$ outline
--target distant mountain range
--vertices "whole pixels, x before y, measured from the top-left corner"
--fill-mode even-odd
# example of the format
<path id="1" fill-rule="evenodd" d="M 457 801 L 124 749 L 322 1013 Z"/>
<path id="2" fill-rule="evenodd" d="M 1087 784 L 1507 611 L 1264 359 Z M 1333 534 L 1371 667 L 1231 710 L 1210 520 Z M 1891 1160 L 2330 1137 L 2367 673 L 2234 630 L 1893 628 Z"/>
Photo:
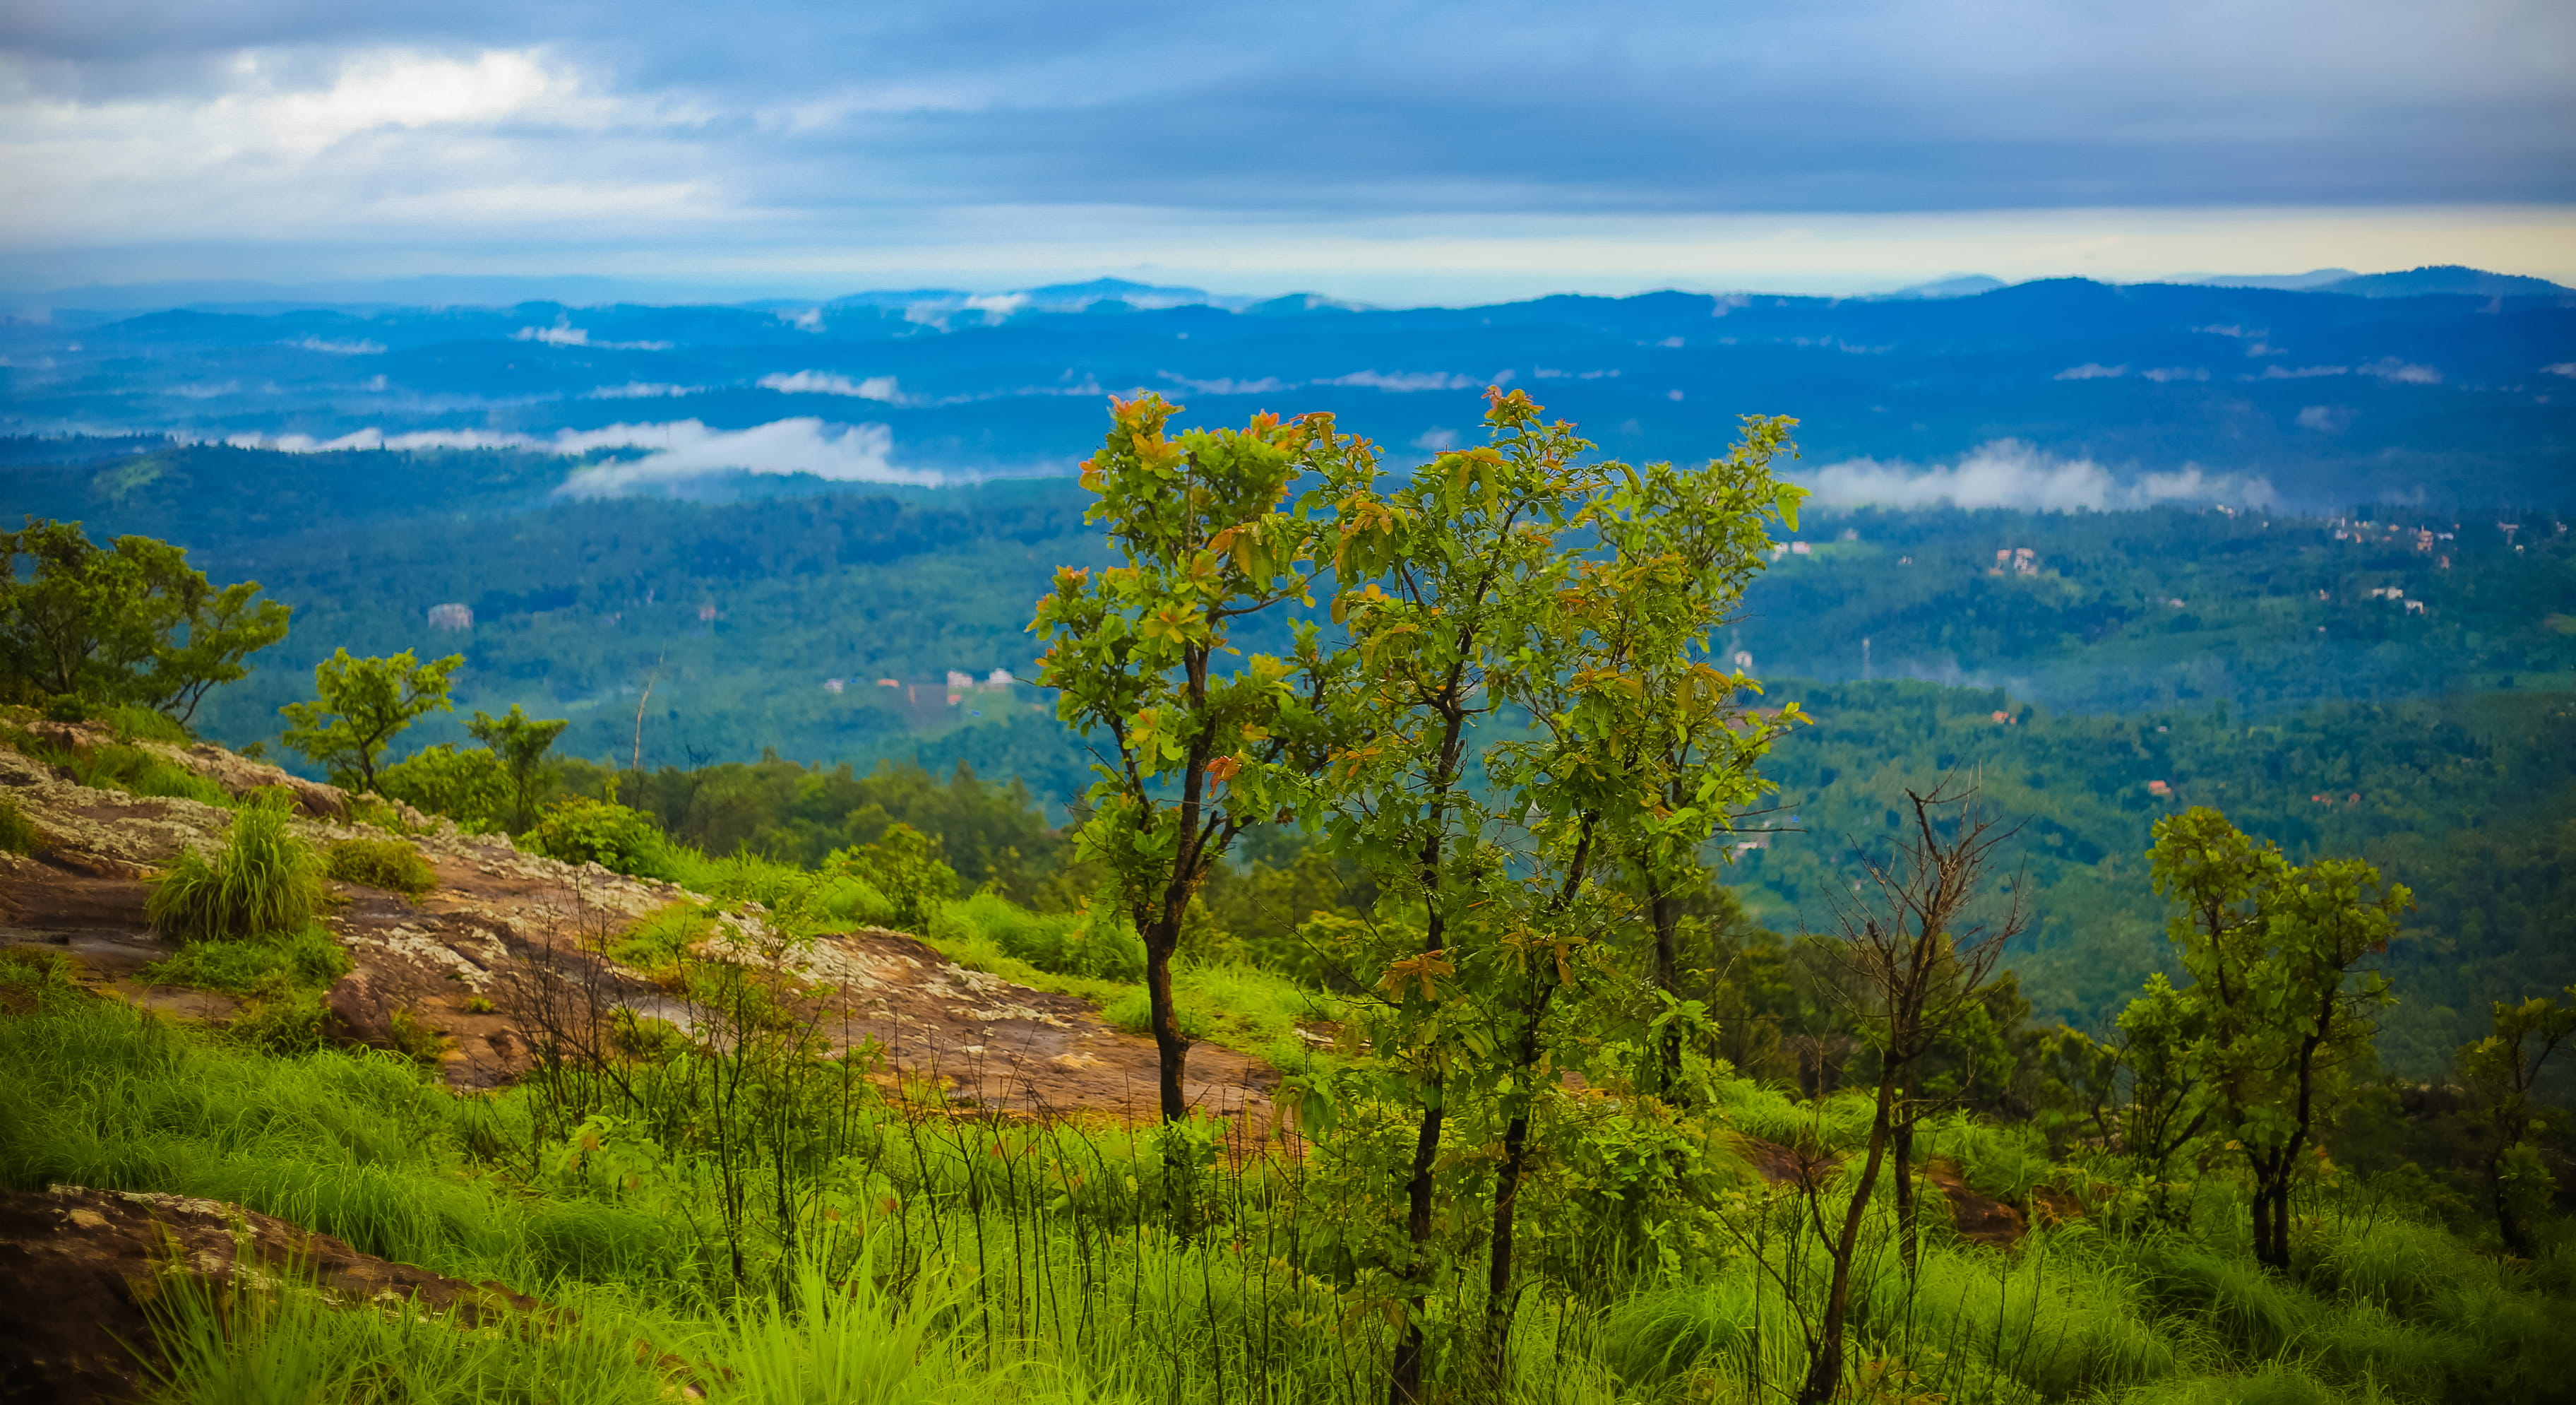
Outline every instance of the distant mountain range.
<path id="1" fill-rule="evenodd" d="M 2008 286 L 1971 274 L 1865 299 L 1660 293 L 1624 298 L 1562 296 L 1480 307 L 1379 309 L 1308 294 L 1260 301 L 1111 279 L 995 294 L 920 288 L 806 302 L 308 306 L 285 301 L 220 307 L 67 310 L 0 323 L 0 433 L 22 436 L 0 454 L 25 462 L 110 456 L 61 442 L 62 435 L 165 436 L 282 450 L 492 450 L 534 456 L 533 476 L 571 493 L 742 493 L 744 481 L 938 483 L 1066 473 L 1097 440 L 1103 396 L 1155 390 L 1187 403 L 1196 423 L 1322 409 L 1403 455 L 1475 440 L 1485 386 L 1523 386 L 1613 454 L 1636 460 L 1717 452 L 1743 412 L 1796 415 L 1810 479 L 1841 501 L 2104 508 L 2175 499 L 2335 508 L 2371 499 L 2557 503 L 2576 495 L 2576 296 L 2544 280 L 2438 268 L 2334 278 L 2308 291 L 2240 285 L 2248 280 L 2118 285 L 2063 278 Z"/>

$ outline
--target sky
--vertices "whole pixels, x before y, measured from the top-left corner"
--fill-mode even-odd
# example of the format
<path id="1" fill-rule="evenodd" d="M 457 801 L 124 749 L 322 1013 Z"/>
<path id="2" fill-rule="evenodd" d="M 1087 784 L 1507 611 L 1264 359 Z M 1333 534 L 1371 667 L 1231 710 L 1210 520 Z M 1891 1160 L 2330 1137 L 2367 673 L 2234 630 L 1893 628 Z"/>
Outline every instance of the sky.
<path id="1" fill-rule="evenodd" d="M 2563 0 L 2159 0 L 1801 0 L 1797 3 L 1091 3 L 1087 0 L 684 4 L 658 0 L 14 0 L 0 25 L 0 289 L 227 277 L 292 282 L 437 274 L 618 277 L 701 292 L 802 296 L 915 285 L 991 290 L 1110 275 L 1259 295 L 1306 289 L 1389 304 L 1659 288 L 1856 292 L 1965 273 L 2119 279 L 2461 263 L 2576 282 L 2576 7 Z"/>

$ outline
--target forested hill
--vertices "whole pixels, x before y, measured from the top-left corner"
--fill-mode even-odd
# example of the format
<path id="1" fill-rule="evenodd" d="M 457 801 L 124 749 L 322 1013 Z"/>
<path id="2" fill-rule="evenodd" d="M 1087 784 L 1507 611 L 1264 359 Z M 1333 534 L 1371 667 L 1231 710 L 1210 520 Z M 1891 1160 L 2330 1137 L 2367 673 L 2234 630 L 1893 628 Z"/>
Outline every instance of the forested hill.
<path id="1" fill-rule="evenodd" d="M 1705 455 L 1744 411 L 1798 415 L 1810 463 L 1953 464 L 2005 443 L 2051 464 L 2098 464 L 2123 502 L 2179 493 L 2331 511 L 2364 499 L 2567 504 L 2576 447 L 2576 296 L 2544 285 L 2383 297 L 2270 289 L 2048 280 L 1957 298 L 1887 300 L 1667 293 L 1620 298 L 1562 296 L 1481 307 L 1368 310 L 1298 297 L 1231 311 L 1194 291 L 1106 286 L 995 299 L 908 292 L 796 306 L 170 309 L 0 322 L 0 410 L 18 433 L 139 432 L 278 444 L 503 447 L 627 455 L 631 466 L 588 480 L 603 491 L 660 490 L 734 468 L 904 482 L 1067 472 L 1096 432 L 1101 394 L 1158 388 L 1210 422 L 1325 409 L 1387 445 L 1427 447 L 1476 437 L 1475 391 L 1490 383 L 1524 386 L 1613 454 L 1637 460 Z"/>

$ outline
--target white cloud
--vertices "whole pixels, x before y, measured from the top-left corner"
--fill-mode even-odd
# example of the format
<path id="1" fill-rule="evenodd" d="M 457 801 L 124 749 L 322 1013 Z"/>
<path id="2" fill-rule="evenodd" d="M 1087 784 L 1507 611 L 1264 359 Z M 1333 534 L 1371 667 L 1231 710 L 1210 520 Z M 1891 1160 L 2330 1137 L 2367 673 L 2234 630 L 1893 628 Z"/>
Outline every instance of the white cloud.
<path id="1" fill-rule="evenodd" d="M 371 355 L 384 353 L 387 348 L 383 344 L 367 340 L 341 341 L 330 341 L 311 334 L 298 341 L 287 343 L 291 347 L 318 352 L 345 355 Z"/>
<path id="2" fill-rule="evenodd" d="M 2151 368 L 2141 373 L 2143 377 L 2151 381 L 2161 383 L 2176 381 L 2208 381 L 2209 373 L 2205 368 L 2189 367 Z"/>
<path id="3" fill-rule="evenodd" d="M 649 398 L 674 397 L 698 393 L 705 387 L 657 383 L 631 382 L 621 386 L 603 386 L 586 393 L 586 398 Z"/>
<path id="4" fill-rule="evenodd" d="M 560 346 L 571 346 L 618 350 L 668 350 L 674 344 L 668 341 L 593 342 L 587 330 L 559 323 L 552 327 L 521 327 L 511 339 Z"/>
<path id="5" fill-rule="evenodd" d="M 1411 442 L 1411 447 L 1435 453 L 1442 453 L 1455 449 L 1459 441 L 1459 434 L 1453 429 L 1435 428 L 1426 431 Z"/>
<path id="6" fill-rule="evenodd" d="M 1372 369 L 1320 380 L 1314 384 L 1367 387 L 1393 392 L 1409 392 L 1472 389 L 1477 383 L 1465 375 L 1431 372 L 1403 372 L 1383 374 Z"/>
<path id="7" fill-rule="evenodd" d="M 2121 377 L 2127 373 L 2127 365 L 2109 366 L 2089 362 L 2057 372 L 2052 379 L 2063 381 Z"/>
<path id="8" fill-rule="evenodd" d="M 902 401 L 895 376 L 874 376 L 855 381 L 839 374 L 808 370 L 794 373 L 775 373 L 761 377 L 756 383 L 761 387 L 788 394 L 825 394 L 894 403 Z"/>
<path id="9" fill-rule="evenodd" d="M 2576 362 L 2563 362 L 2547 365 L 2541 368 L 2543 373 L 2572 378 L 2576 378 Z"/>
<path id="10" fill-rule="evenodd" d="M 817 418 L 792 418 L 739 430 L 711 429 L 696 419 L 665 423 L 617 424 L 594 430 L 562 430 L 551 436 L 482 430 L 426 430 L 389 435 L 372 427 L 327 440 L 293 434 L 280 436 L 240 435 L 225 441 L 235 446 L 301 453 L 353 450 L 508 449 L 576 455 L 602 449 L 647 449 L 642 458 L 587 466 L 576 471 L 559 491 L 576 496 L 610 496 L 637 485 L 667 482 L 731 470 L 776 475 L 807 473 L 837 481 L 937 484 L 944 476 L 934 471 L 906 469 L 891 464 L 892 432 L 882 424 L 830 425 Z"/>
<path id="11" fill-rule="evenodd" d="M 2270 502 L 2273 495 L 2266 479 L 2205 474 L 2190 465 L 2174 473 L 2150 473 L 2124 484 L 2107 469 L 2089 458 L 2059 459 L 2014 439 L 1985 443 L 1953 465 L 1921 468 L 1861 458 L 1827 466 L 1816 472 L 1813 485 L 1817 502 L 1831 506 L 2004 508 L 2056 512 L 2134 508 L 2170 501 Z"/>
<path id="12" fill-rule="evenodd" d="M 1275 377 L 1266 377 L 1256 380 L 1237 380 L 1229 378 L 1206 380 L 1194 379 L 1167 371 L 1159 371 L 1158 375 L 1194 393 L 1209 395 L 1247 395 L 1275 393 L 1290 388 L 1290 384 Z"/>
<path id="13" fill-rule="evenodd" d="M 2339 376 L 2349 374 L 2350 368 L 2343 366 L 2327 366 L 2321 365 L 2301 368 L 2287 368 L 2279 366 L 2266 367 L 2260 378 L 2266 380 L 2311 378 L 2325 376 Z"/>
<path id="14" fill-rule="evenodd" d="M 2440 372 L 2432 367 L 2406 363 L 2393 356 L 2359 367 L 2360 372 L 2392 382 L 2429 385 L 2440 384 L 2443 378 Z"/>
<path id="15" fill-rule="evenodd" d="M 2293 419 L 2299 427 L 2324 432 L 2337 432 L 2349 425 L 2355 416 L 2348 407 L 2320 405 L 2313 405 L 2302 408 Z"/>

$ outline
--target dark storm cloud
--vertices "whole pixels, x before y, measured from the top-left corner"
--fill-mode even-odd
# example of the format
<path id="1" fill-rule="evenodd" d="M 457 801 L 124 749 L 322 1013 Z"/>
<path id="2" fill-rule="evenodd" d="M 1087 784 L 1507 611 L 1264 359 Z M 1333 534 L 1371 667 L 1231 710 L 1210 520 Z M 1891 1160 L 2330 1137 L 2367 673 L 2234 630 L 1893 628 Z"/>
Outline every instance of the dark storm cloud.
<path id="1" fill-rule="evenodd" d="M 222 93 L 242 50 L 273 50 L 269 72 L 327 71 L 338 54 L 399 47 L 466 58 L 481 50 L 533 48 L 581 73 L 587 90 L 689 112 L 650 131 L 527 128 L 511 138 L 528 159 L 642 180 L 655 168 L 715 171 L 742 206 L 808 214 L 918 204 L 1110 204 L 1336 215 L 1436 211 L 1629 212 L 1928 210 L 2138 205 L 2552 203 L 2576 199 L 2576 5 L 2485 0 L 2441 6 L 2373 0 L 2347 4 L 1817 3 L 1791 5 L 1273 5 L 392 3 L 48 0 L 0 20 L 23 90 L 76 101 Z"/>

